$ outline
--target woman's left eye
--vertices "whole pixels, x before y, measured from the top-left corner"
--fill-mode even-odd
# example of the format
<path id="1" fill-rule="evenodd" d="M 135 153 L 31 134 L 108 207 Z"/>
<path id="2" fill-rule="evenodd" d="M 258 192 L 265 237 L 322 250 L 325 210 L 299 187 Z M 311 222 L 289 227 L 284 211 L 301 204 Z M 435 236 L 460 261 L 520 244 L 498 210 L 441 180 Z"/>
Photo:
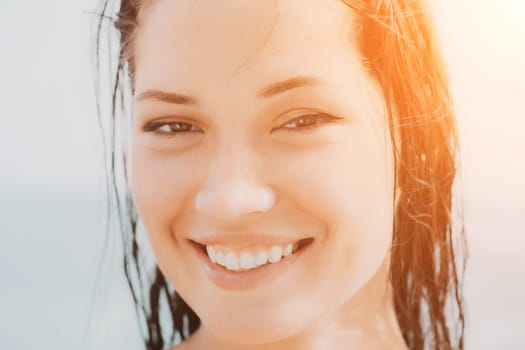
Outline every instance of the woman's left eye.
<path id="1" fill-rule="evenodd" d="M 329 122 L 337 118 L 328 115 L 316 113 L 314 114 L 307 114 L 293 119 L 283 124 L 280 128 L 292 131 L 297 131 L 309 129 L 317 127 L 321 125 Z"/>

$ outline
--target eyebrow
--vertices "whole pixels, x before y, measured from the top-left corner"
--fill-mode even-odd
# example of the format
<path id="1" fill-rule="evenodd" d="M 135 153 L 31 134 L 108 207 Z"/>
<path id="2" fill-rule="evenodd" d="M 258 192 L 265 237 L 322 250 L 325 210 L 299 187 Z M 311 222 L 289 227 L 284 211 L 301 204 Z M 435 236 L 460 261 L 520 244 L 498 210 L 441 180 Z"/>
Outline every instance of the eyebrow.
<path id="1" fill-rule="evenodd" d="M 293 89 L 301 87 L 319 85 L 321 84 L 321 80 L 318 78 L 310 76 L 298 76 L 300 77 L 295 77 L 274 83 L 263 89 L 257 94 L 258 97 L 263 98 L 268 98 L 283 92 Z"/>
<path id="2" fill-rule="evenodd" d="M 136 101 L 147 100 L 152 99 L 175 104 L 188 105 L 194 105 L 198 104 L 197 99 L 192 96 L 176 93 L 157 90 L 146 90 L 138 95 L 136 98 Z"/>
<path id="3" fill-rule="evenodd" d="M 269 98 L 281 93 L 294 89 L 302 87 L 319 85 L 323 82 L 319 78 L 311 76 L 298 76 L 273 83 L 257 92 L 257 98 Z M 151 99 L 169 103 L 184 105 L 198 105 L 198 99 L 192 96 L 178 93 L 156 90 L 147 90 L 136 96 L 136 101 L 146 100 Z"/>

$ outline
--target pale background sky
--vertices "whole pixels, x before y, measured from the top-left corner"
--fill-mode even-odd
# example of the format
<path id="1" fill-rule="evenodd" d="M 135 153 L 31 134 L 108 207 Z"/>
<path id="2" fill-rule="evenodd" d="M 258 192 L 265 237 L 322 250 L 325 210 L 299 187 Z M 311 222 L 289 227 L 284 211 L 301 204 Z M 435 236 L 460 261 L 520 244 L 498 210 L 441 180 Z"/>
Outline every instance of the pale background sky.
<path id="1" fill-rule="evenodd" d="M 95 1 L 40 0 L 1 0 L 0 8 L 0 349 L 25 349 L 39 345 L 46 349 L 113 348 L 140 349 L 131 301 L 120 275 L 117 248 L 112 248 L 93 304 L 91 297 L 104 237 L 102 148 L 96 116 L 90 46 L 93 30 Z M 525 253 L 525 183 L 525 2 L 518 0 L 434 0 L 433 4 L 444 55 L 448 63 L 461 137 L 466 224 L 471 254 L 466 281 L 468 317 L 467 349 L 525 349 L 525 337 L 522 326 L 525 322 Z M 119 239 L 115 238 L 110 247 L 118 247 Z"/>

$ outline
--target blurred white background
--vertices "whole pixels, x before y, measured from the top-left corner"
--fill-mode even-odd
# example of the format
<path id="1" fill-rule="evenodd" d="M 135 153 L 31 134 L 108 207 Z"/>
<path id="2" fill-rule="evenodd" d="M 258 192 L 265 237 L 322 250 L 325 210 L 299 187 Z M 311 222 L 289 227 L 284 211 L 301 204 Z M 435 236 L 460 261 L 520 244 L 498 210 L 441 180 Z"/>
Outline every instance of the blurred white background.
<path id="1" fill-rule="evenodd" d="M 131 299 L 121 273 L 118 237 L 110 235 L 104 264 L 95 294 L 96 278 L 106 239 L 102 147 L 95 106 L 91 48 L 95 18 L 96 1 L 40 0 L 1 0 L 0 10 L 0 349 L 142 349 Z M 525 246 L 525 81 L 525 2 L 518 0 L 433 0 L 433 7 L 444 54 L 448 64 L 458 117 L 462 147 L 466 226 L 470 248 L 470 258 L 465 283 L 468 311 L 466 349 L 525 349 L 525 299 L 525 254 L 521 253 Z"/>

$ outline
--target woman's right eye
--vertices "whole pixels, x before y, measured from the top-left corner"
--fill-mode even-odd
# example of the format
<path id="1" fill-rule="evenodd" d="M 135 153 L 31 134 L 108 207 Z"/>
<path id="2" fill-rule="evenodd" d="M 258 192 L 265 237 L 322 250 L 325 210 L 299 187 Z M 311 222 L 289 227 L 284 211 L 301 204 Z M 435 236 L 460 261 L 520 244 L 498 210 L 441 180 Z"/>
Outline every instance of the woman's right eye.
<path id="1" fill-rule="evenodd" d="M 201 129 L 191 124 L 183 122 L 176 122 L 158 121 L 156 122 L 151 122 L 145 125 L 143 128 L 144 131 L 165 136 L 169 136 L 173 137 L 179 134 L 194 132 L 200 132 Z"/>

